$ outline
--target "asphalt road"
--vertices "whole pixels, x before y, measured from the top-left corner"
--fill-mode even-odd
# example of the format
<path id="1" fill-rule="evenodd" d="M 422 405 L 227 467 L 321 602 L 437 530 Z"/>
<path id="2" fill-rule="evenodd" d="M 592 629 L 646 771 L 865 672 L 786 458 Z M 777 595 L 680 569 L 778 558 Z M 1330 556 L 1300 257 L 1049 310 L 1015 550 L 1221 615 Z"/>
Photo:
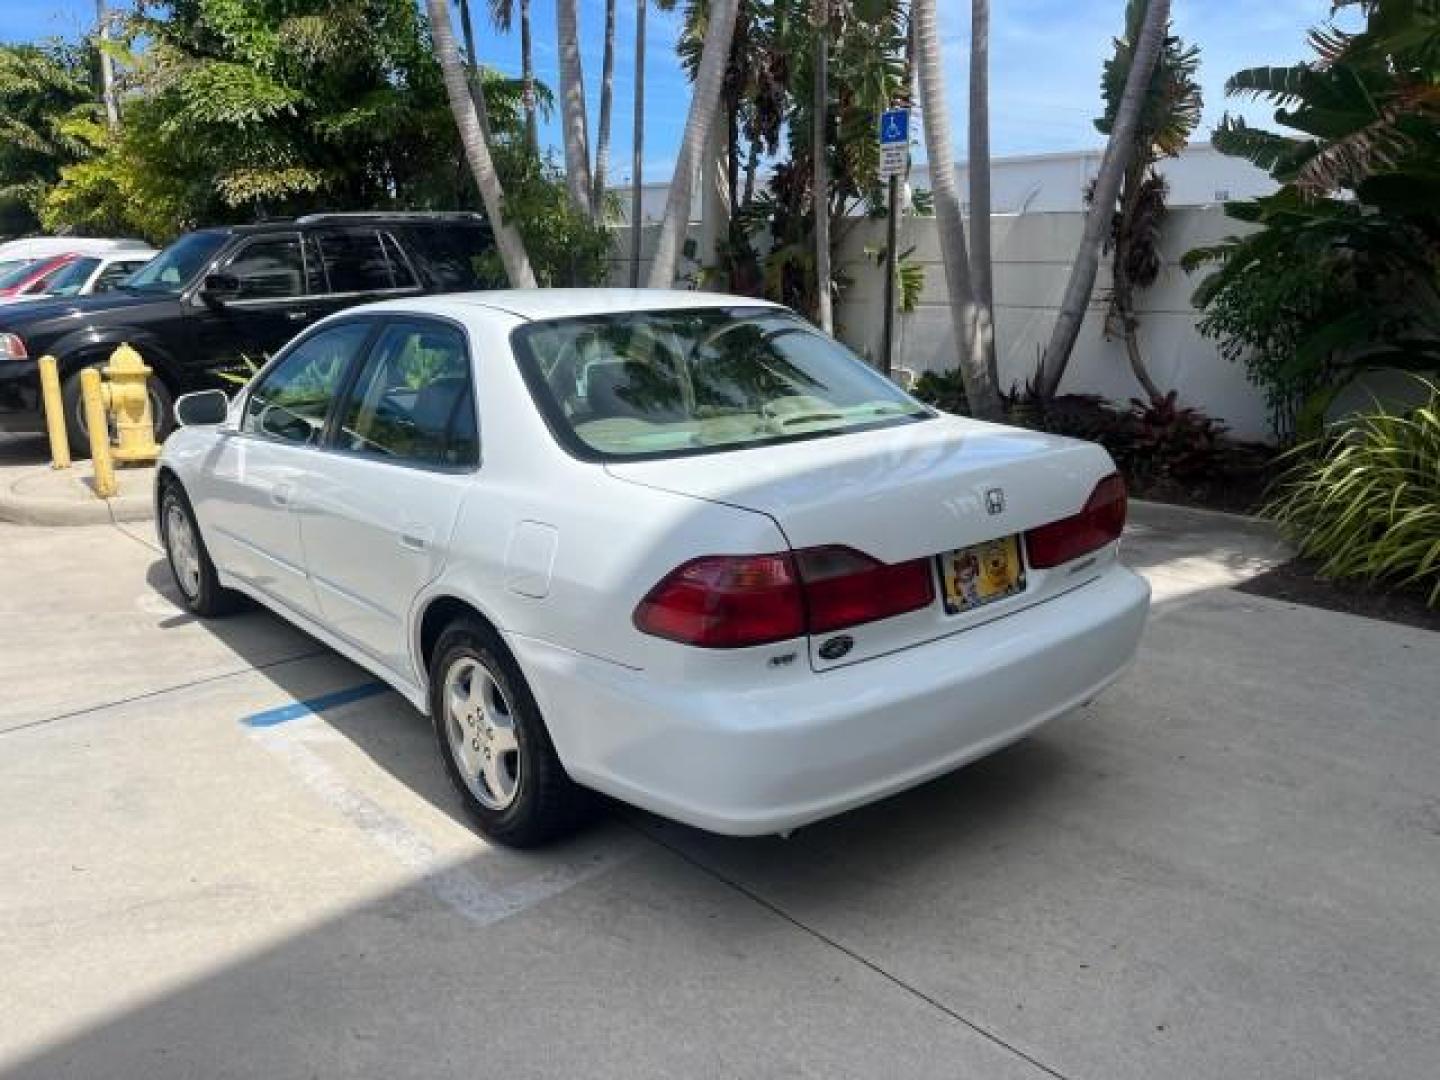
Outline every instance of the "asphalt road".
<path id="1" fill-rule="evenodd" d="M 9 1078 L 584 1077 L 1433 1078 L 1440 1053 L 1440 635 L 1238 594 L 1227 587 L 1281 557 L 1262 528 L 1230 519 L 1139 505 L 1126 555 L 1156 584 L 1156 612 L 1136 668 L 1093 706 L 984 761 L 903 796 L 797 832 L 791 839 L 719 839 L 617 806 L 575 841 L 524 855 L 489 847 L 461 822 L 423 720 L 358 669 L 259 610 L 205 625 L 178 610 L 148 527 L 0 528 L 0 685 L 0 1076 Z M 278 723 L 273 709 L 339 692 L 342 704 Z"/>

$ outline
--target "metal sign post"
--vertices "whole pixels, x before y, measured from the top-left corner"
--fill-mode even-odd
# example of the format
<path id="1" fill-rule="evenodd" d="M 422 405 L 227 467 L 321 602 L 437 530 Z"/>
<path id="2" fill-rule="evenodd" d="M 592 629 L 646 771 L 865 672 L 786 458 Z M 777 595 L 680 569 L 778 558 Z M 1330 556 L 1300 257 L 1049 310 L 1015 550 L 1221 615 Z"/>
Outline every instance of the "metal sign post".
<path id="1" fill-rule="evenodd" d="M 884 306 L 881 359 L 881 370 L 889 378 L 893 369 L 894 318 L 896 303 L 895 290 L 898 259 L 898 220 L 900 212 L 899 184 L 908 167 L 910 113 L 907 108 L 888 110 L 882 114 L 879 131 L 880 162 L 879 174 L 888 184 L 887 235 L 885 259 Z"/>

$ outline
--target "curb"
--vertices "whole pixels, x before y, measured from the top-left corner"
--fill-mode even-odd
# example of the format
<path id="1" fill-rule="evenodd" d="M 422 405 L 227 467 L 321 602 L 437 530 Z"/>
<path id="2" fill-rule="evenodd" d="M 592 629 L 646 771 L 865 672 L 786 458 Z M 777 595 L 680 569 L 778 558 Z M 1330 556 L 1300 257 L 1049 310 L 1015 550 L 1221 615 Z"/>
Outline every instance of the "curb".
<path id="1" fill-rule="evenodd" d="M 1134 504 L 1166 511 L 1173 511 L 1183 514 L 1190 514 L 1273 527 L 1273 522 L 1257 515 L 1218 510 L 1181 504 L 1132 497 L 1129 501 Z"/>
<path id="2" fill-rule="evenodd" d="M 48 467 L 25 471 L 19 476 L 0 482 L 0 521 L 27 526 L 77 526 L 154 520 L 154 509 L 147 482 L 141 492 L 130 491 L 107 500 L 78 493 L 59 498 L 44 494 L 30 494 L 21 489 L 54 474 Z M 75 476 L 79 484 L 87 484 L 88 479 Z"/>

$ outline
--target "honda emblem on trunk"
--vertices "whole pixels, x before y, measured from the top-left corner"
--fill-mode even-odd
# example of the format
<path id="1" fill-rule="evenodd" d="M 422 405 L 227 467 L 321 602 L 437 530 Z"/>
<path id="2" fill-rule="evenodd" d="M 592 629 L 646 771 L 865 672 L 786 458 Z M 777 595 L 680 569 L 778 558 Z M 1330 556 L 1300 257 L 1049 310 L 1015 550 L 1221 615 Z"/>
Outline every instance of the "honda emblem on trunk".
<path id="1" fill-rule="evenodd" d="M 997 487 L 986 490 L 985 496 L 988 513 L 993 516 L 1003 513 L 1005 506 L 1005 496 L 1002 488 Z"/>

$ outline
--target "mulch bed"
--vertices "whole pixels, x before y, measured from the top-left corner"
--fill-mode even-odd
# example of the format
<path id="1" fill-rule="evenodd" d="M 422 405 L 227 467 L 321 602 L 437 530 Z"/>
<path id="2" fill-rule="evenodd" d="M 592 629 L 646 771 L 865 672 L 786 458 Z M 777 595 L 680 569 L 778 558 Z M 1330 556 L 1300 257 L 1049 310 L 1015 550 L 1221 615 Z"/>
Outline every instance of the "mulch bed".
<path id="1" fill-rule="evenodd" d="M 1223 473 L 1213 478 L 1184 482 L 1166 477 L 1149 482 L 1128 476 L 1127 481 L 1133 497 L 1159 502 L 1237 514 L 1255 515 L 1265 502 L 1268 490 L 1285 467 L 1277 463 L 1278 453 L 1272 448 L 1257 444 L 1231 443 L 1227 456 L 1230 462 Z"/>
<path id="2" fill-rule="evenodd" d="M 1394 589 L 1355 580 L 1329 580 L 1318 577 L 1315 563 L 1302 559 L 1295 559 L 1236 586 L 1237 591 L 1249 594 L 1382 620 L 1440 632 L 1440 609 L 1427 607 L 1425 591 L 1414 588 Z"/>

